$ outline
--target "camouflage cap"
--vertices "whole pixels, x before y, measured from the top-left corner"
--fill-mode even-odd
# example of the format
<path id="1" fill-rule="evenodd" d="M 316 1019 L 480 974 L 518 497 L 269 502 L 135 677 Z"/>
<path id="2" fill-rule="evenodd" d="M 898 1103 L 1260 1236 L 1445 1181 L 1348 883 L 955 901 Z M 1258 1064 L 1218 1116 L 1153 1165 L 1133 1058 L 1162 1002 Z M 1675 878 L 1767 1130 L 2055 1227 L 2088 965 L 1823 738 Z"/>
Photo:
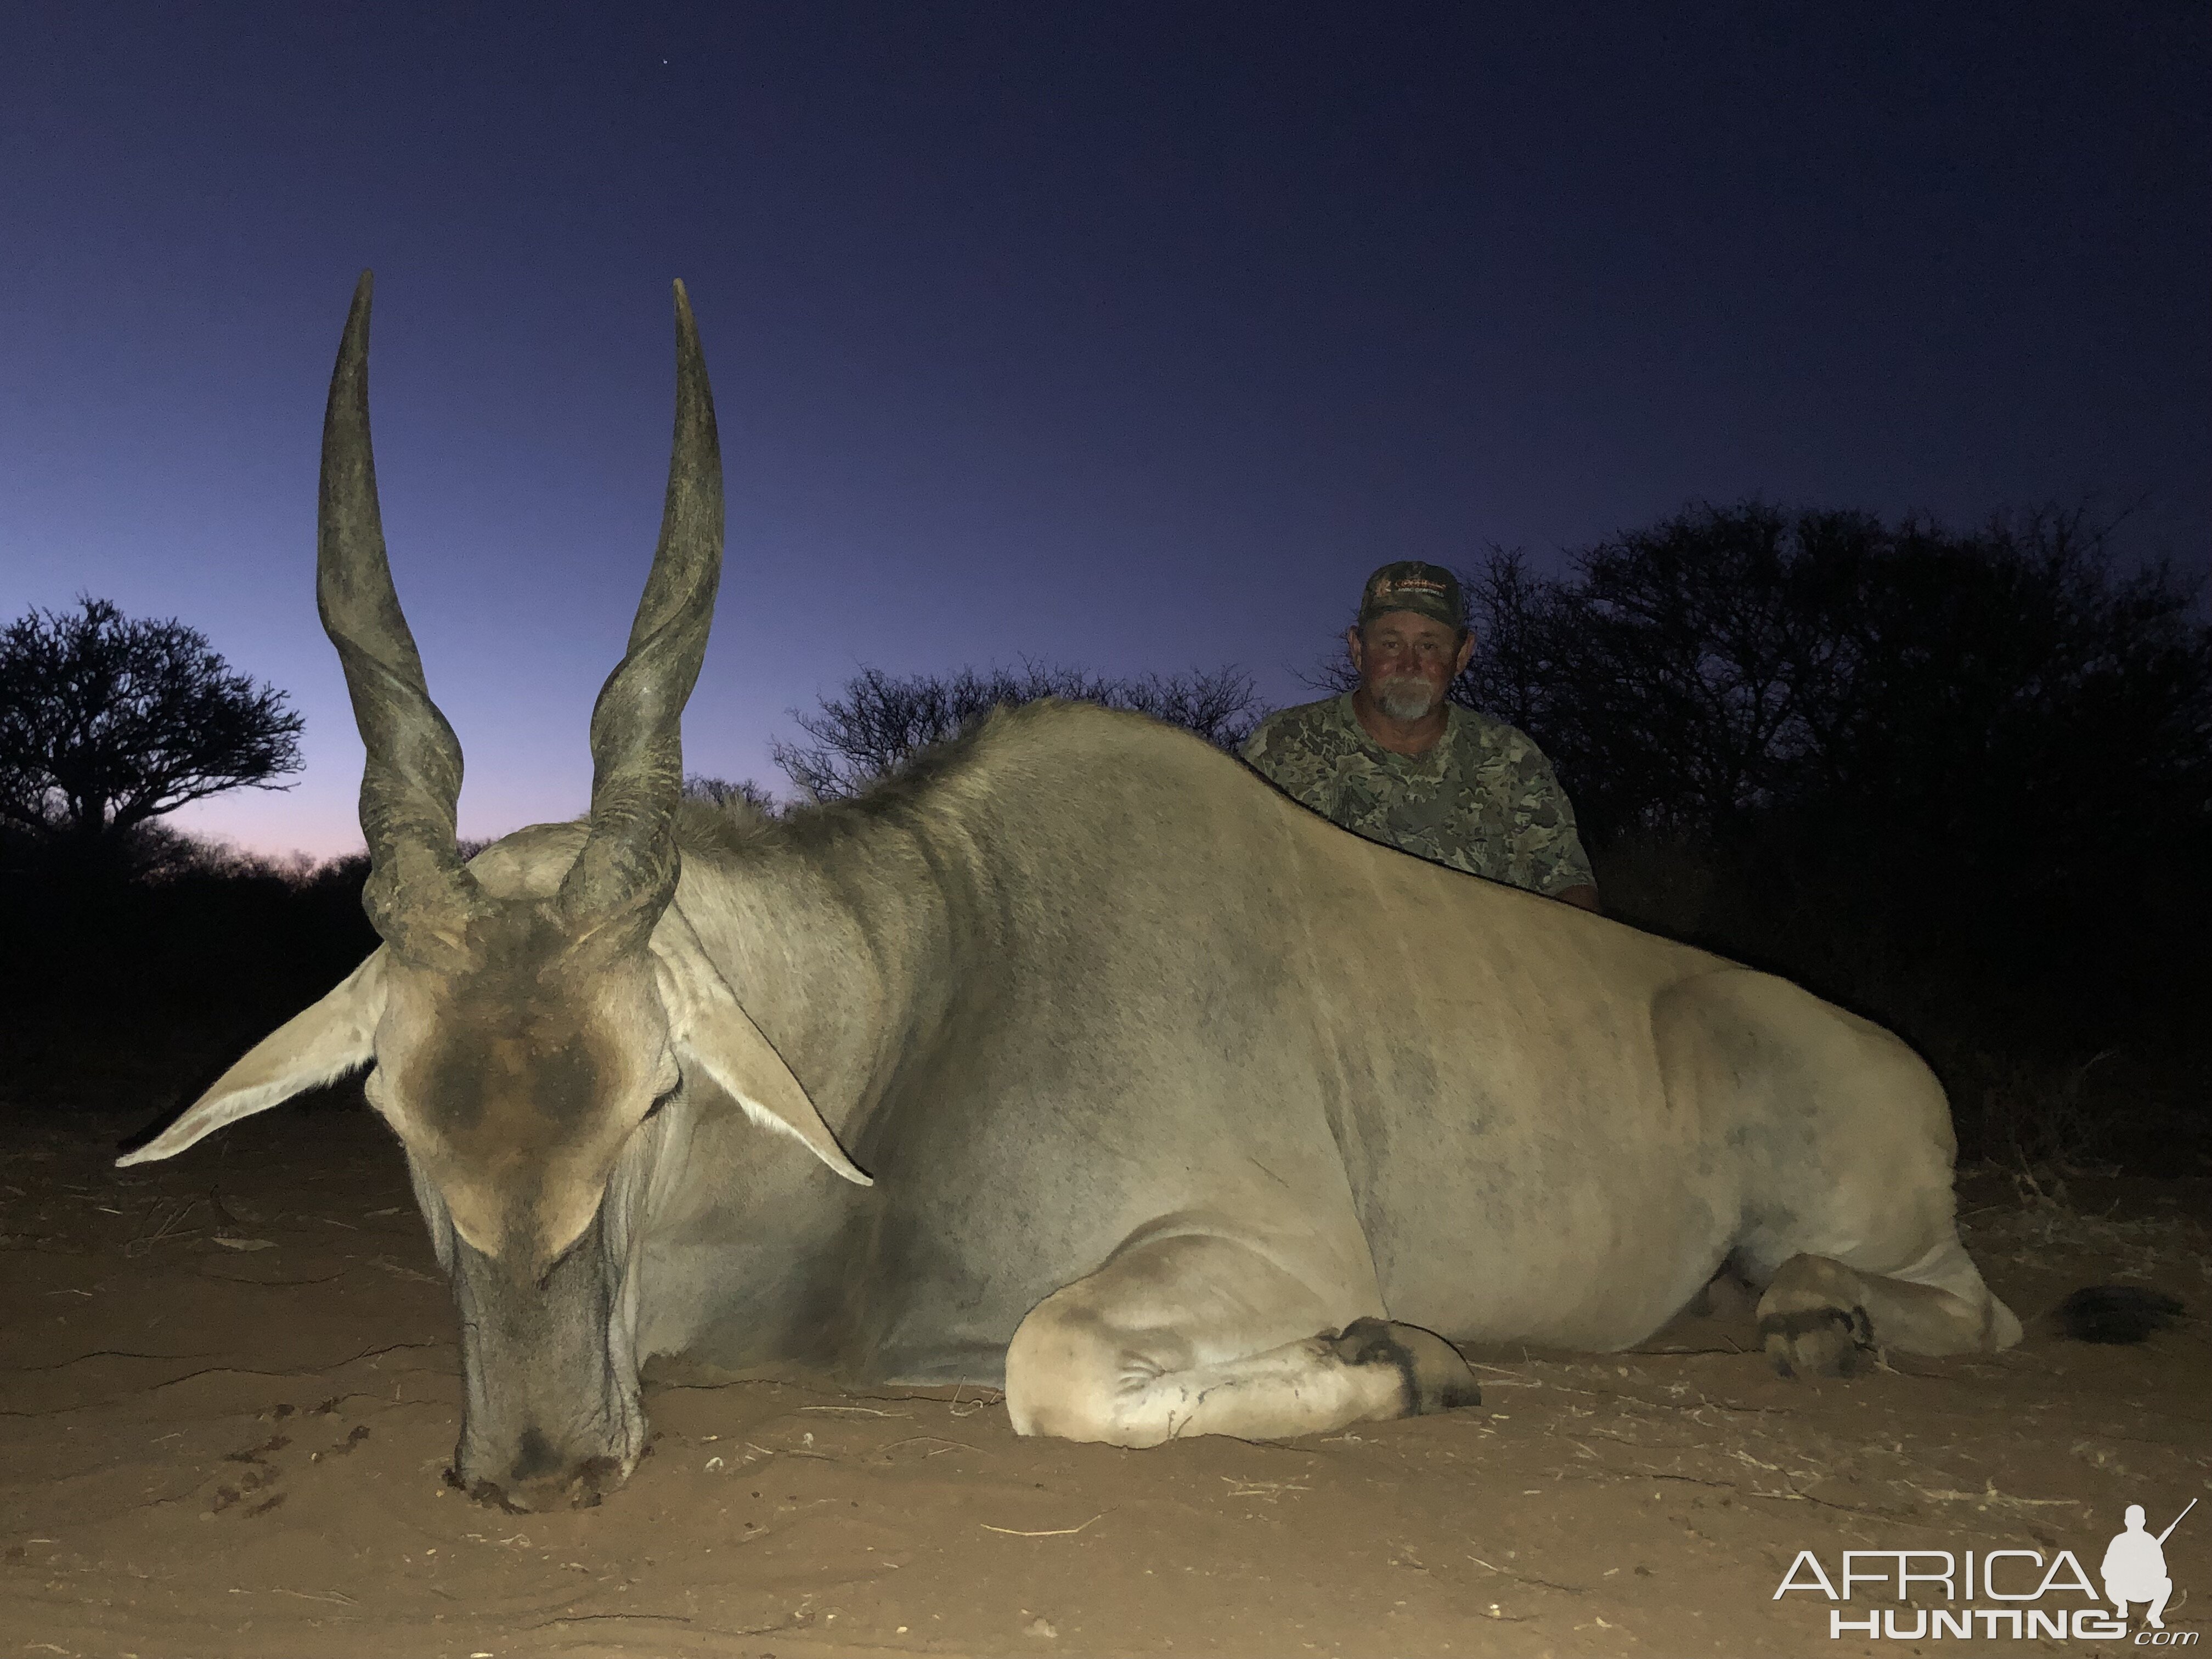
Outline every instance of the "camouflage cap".
<path id="1" fill-rule="evenodd" d="M 1467 629 L 1466 611 L 1461 583 L 1451 571 L 1434 564 L 1416 561 L 1400 561 L 1383 565 L 1370 576 L 1364 586 L 1358 619 L 1362 626 L 1376 616 L 1393 611 L 1407 611 L 1439 621 L 1463 632 Z"/>

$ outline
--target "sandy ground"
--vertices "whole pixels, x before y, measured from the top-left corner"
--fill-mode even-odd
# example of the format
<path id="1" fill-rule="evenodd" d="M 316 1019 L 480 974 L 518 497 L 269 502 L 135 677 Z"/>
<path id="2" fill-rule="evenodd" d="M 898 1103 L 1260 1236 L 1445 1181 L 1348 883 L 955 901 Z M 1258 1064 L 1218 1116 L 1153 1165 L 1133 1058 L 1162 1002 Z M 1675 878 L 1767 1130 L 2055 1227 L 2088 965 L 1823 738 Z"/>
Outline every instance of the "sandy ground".
<path id="1" fill-rule="evenodd" d="M 441 1483 L 459 1415 L 453 1318 L 389 1136 L 362 1112 L 287 1109 L 250 1121 L 173 1163 L 121 1173 L 107 1167 L 114 1140 L 142 1120 L 89 1111 L 32 1113 L 20 1103 L 1 1123 L 0 1656 L 729 1656 L 808 1659 L 859 1654 L 1653 1655 L 2150 1650 L 2136 1641 L 1833 1639 L 1819 1593 L 1773 1594 L 1802 1549 L 1837 1576 L 1843 1550 L 2072 1550 L 2093 1575 L 2128 1503 L 2147 1505 L 2154 1531 L 2212 1485 L 2207 1326 L 2194 1319 L 2134 1350 L 2062 1343 L 2038 1316 L 2075 1284 L 2122 1277 L 2212 1302 L 2211 1184 L 2075 1183 L 2069 1209 L 2023 1206 L 2004 1182 L 1969 1183 L 1973 1243 L 1993 1281 L 2030 1322 L 2029 1341 L 2011 1354 L 1936 1362 L 1905 1356 L 1853 1382 L 1787 1383 L 1768 1374 L 1741 1313 L 1686 1321 L 1632 1355 L 1480 1352 L 1483 1408 L 1290 1443 L 1194 1440 L 1144 1453 L 1014 1438 L 996 1398 L 972 1392 L 862 1395 L 786 1382 L 649 1388 L 656 1446 L 629 1487 L 595 1511 L 517 1517 L 477 1506 Z M 2174 1634 L 2200 1633 L 2212 1595 L 2212 1503 L 2203 1503 L 2167 1543 Z M 2030 1607 L 2072 1609 L 2084 1598 L 2057 1589 Z"/>

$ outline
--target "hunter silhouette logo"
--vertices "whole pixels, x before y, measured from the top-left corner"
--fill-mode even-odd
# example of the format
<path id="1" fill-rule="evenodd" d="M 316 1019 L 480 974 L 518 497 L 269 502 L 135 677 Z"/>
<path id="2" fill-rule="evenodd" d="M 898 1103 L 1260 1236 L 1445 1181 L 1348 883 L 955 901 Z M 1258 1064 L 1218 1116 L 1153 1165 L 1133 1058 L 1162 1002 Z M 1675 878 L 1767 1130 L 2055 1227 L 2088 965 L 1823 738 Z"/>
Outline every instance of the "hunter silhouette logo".
<path id="1" fill-rule="evenodd" d="M 2124 1513 L 2125 1529 L 2111 1539 L 2101 1564 L 2100 1573 L 2107 1599 L 2113 1603 L 2119 1619 L 2125 1621 L 2130 1602 L 2148 1602 L 2146 1622 L 2152 1630 L 2165 1629 L 2162 1615 L 2173 1589 L 2163 1554 L 2163 1544 L 2197 1502 L 2193 1498 L 2163 1532 L 2153 1536 L 2145 1530 L 2146 1511 L 2141 1504 L 2129 1505 Z"/>

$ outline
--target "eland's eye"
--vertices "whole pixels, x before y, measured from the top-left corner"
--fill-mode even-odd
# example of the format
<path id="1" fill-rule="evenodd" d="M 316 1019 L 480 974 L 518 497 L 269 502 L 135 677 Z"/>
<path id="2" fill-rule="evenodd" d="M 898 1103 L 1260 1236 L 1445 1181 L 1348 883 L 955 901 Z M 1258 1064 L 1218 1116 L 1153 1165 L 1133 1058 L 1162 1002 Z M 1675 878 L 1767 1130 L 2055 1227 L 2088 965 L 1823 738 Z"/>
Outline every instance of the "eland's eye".
<path id="1" fill-rule="evenodd" d="M 660 1094 L 651 1103 L 641 1121 L 649 1120 L 660 1112 L 678 1091 L 680 1084 L 668 1089 Z"/>

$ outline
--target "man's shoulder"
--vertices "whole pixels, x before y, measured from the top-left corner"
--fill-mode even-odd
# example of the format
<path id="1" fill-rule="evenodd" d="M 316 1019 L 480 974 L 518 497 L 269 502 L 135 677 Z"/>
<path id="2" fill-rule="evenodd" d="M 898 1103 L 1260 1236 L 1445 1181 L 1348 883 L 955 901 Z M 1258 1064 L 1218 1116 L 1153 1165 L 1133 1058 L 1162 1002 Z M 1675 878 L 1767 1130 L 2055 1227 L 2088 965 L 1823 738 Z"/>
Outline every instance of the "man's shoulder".
<path id="1" fill-rule="evenodd" d="M 1258 729 L 1284 731 L 1334 727 L 1342 726 L 1343 695 L 1338 694 L 1302 704 L 1288 706 L 1276 710 L 1264 718 Z"/>
<path id="2" fill-rule="evenodd" d="M 1454 705 L 1453 741 L 1468 760 L 1481 764 L 1528 765 L 1533 763 L 1549 765 L 1538 744 L 1516 726 L 1482 711 L 1462 705 Z"/>
<path id="3" fill-rule="evenodd" d="M 1273 751 L 1349 746 L 1352 740 L 1342 717 L 1340 696 L 1279 709 L 1262 719 L 1241 751 L 1249 761 Z"/>

